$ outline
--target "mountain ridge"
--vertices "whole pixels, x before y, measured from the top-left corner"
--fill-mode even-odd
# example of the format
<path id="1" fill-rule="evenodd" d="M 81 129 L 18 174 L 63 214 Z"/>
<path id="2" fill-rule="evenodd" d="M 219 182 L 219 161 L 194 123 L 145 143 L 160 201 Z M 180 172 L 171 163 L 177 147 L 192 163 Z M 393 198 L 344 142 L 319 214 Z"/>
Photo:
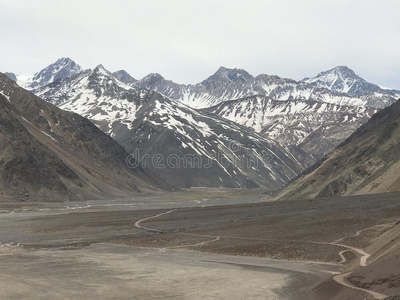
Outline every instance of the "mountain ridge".
<path id="1" fill-rule="evenodd" d="M 358 129 L 323 160 L 305 172 L 285 188 L 278 197 L 282 199 L 290 199 L 304 196 L 309 198 L 383 193 L 400 191 L 400 173 L 398 172 L 400 165 L 399 151 L 400 147 L 400 101 L 399 101 L 373 115 L 370 120 Z"/>
<path id="2" fill-rule="evenodd" d="M 128 155 L 124 149 L 85 118 L 73 113 L 64 111 L 44 101 L 23 89 L 5 75 L 0 73 L 0 95 L 1 107 L 0 111 L 1 169 L 0 190 L 5 199 L 37 201 L 58 201 L 86 199 L 100 199 L 111 196 L 118 196 L 123 197 L 135 195 L 139 193 L 156 192 L 160 189 L 170 189 L 170 187 L 160 181 L 153 175 L 139 166 L 133 169 L 128 168 L 126 161 Z"/>

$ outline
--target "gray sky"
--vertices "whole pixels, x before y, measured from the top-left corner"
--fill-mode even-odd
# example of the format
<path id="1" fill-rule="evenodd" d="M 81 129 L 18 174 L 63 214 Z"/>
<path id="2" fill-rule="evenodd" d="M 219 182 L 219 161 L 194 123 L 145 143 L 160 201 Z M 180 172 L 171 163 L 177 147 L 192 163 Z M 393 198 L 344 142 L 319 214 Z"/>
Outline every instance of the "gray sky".
<path id="1" fill-rule="evenodd" d="M 60 57 L 70 57 L 85 68 L 91 68 L 101 63 L 111 71 L 123 68 L 138 79 L 151 72 L 158 72 L 166 78 L 182 83 L 196 83 L 214 73 L 219 66 L 244 68 L 255 76 L 260 73 L 275 74 L 296 79 L 312 76 L 338 65 L 347 65 L 367 80 L 382 85 L 400 89 L 400 0 L 196 0 L 112 0 L 0 0 L 0 70 L 26 74 L 34 73 Z"/>

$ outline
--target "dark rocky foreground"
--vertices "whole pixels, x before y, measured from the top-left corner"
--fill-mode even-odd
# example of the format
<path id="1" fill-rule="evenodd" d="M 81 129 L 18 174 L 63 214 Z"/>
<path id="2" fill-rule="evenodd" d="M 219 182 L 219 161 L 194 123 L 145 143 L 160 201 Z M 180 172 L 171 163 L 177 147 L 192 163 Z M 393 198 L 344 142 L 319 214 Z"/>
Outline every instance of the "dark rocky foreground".
<path id="1" fill-rule="evenodd" d="M 124 196 L 161 189 L 169 189 L 166 185 L 139 165 L 134 168 L 129 168 L 126 164 L 128 153 L 118 144 L 89 121 L 79 115 L 61 110 L 37 97 L 20 87 L 5 75 L 0 72 L 0 202 L 8 200 L 35 201 L 55 201 L 87 199 L 99 199 Z"/>

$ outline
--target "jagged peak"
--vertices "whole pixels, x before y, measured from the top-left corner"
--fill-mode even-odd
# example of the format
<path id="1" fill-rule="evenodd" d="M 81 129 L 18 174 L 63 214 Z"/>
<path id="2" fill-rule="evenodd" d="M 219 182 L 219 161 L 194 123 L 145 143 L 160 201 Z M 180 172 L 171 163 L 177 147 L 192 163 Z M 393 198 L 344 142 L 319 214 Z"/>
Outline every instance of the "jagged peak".
<path id="1" fill-rule="evenodd" d="M 282 77 L 278 76 L 278 75 L 260 74 L 255 77 L 256 80 L 267 81 L 284 82 L 296 83 L 297 82 L 293 79 Z"/>
<path id="2" fill-rule="evenodd" d="M 356 74 L 353 70 L 346 66 L 337 66 L 333 68 L 319 73 L 318 74 L 318 75 L 314 77 L 308 78 L 302 80 L 310 83 L 317 82 L 321 81 L 326 82 L 342 80 L 346 80 L 363 81 L 365 82 L 365 80 Z"/>
<path id="3" fill-rule="evenodd" d="M 147 75 L 140 81 L 152 81 L 152 82 L 164 80 L 166 79 L 161 75 L 158 73 L 151 73 Z"/>
<path id="4" fill-rule="evenodd" d="M 67 57 L 63 57 L 59 59 L 53 63 L 52 63 L 45 68 L 39 72 L 35 74 L 35 75 L 40 73 L 46 70 L 52 69 L 56 69 L 62 67 L 70 65 L 74 68 L 81 70 L 81 68 L 76 62 L 71 59 Z"/>
<path id="5" fill-rule="evenodd" d="M 63 58 L 59 58 L 56 62 L 57 63 L 67 62 L 67 63 L 71 62 L 75 63 L 76 62 L 71 59 L 72 58 L 66 57 L 61 57 Z"/>
<path id="6" fill-rule="evenodd" d="M 72 60 L 64 57 L 59 59 L 55 62 L 49 65 L 45 68 L 38 72 L 34 75 L 34 79 L 36 79 L 43 74 L 49 72 L 58 72 L 59 70 L 64 68 L 69 65 L 73 67 L 70 69 L 76 69 L 76 72 L 80 72 L 82 70 L 81 67 Z"/>
<path id="7" fill-rule="evenodd" d="M 95 73 L 97 72 L 102 73 L 108 75 L 112 75 L 112 73 L 105 68 L 102 64 L 100 64 L 96 66 L 93 71 Z"/>
<path id="8" fill-rule="evenodd" d="M 116 74 L 120 74 L 125 76 L 126 75 L 132 77 L 128 72 L 122 69 L 114 72 L 113 71 L 114 76 Z"/>
<path id="9" fill-rule="evenodd" d="M 330 90 L 342 93 L 346 93 L 355 96 L 360 96 L 381 90 L 381 88 L 374 84 L 370 83 L 355 73 L 353 70 L 346 66 L 337 66 L 327 71 L 321 72 L 315 77 L 309 79 L 305 79 L 304 81 L 321 87 L 330 89 Z"/>
<path id="10" fill-rule="evenodd" d="M 71 59 L 67 57 L 62 57 L 64 58 L 60 58 L 40 71 L 34 74 L 34 76 L 30 78 L 29 83 L 28 82 L 26 88 L 31 89 L 37 88 L 48 84 L 56 80 L 63 79 L 81 72 L 82 68 L 76 63 Z"/>
<path id="11" fill-rule="evenodd" d="M 329 70 L 319 73 L 318 76 L 322 76 L 326 74 L 333 73 L 333 72 L 336 73 L 345 74 L 350 76 L 359 78 L 359 76 L 350 68 L 346 66 L 337 66 Z"/>
<path id="12" fill-rule="evenodd" d="M 116 71 L 112 73 L 117 79 L 127 84 L 132 83 L 138 81 L 133 77 L 126 71 L 122 69 L 120 70 Z"/>
<path id="13" fill-rule="evenodd" d="M 204 82 L 211 81 L 215 81 L 225 79 L 227 79 L 231 81 L 244 81 L 250 80 L 255 78 L 245 70 L 244 69 L 234 68 L 233 69 L 224 67 L 225 66 L 221 66 L 213 75 L 207 78 Z"/>

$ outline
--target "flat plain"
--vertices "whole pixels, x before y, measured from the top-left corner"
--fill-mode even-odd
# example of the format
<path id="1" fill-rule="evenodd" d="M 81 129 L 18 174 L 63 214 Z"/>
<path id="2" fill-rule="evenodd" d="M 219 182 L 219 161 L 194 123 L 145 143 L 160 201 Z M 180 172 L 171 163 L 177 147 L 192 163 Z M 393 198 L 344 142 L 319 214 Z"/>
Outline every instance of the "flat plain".
<path id="1" fill-rule="evenodd" d="M 258 299 L 318 299 L 314 286 L 346 271 L 348 267 L 363 260 L 363 252 L 374 240 L 395 225 L 400 215 L 400 198 L 398 194 L 389 194 L 323 199 L 269 202 L 263 191 L 254 191 L 247 194 L 240 190 L 227 192 L 222 190 L 193 190 L 180 193 L 165 194 L 158 196 L 56 204 L 30 203 L 0 203 L 0 283 L 1 299 Z M 373 294 L 360 290 L 352 294 L 352 299 L 373 299 Z"/>

